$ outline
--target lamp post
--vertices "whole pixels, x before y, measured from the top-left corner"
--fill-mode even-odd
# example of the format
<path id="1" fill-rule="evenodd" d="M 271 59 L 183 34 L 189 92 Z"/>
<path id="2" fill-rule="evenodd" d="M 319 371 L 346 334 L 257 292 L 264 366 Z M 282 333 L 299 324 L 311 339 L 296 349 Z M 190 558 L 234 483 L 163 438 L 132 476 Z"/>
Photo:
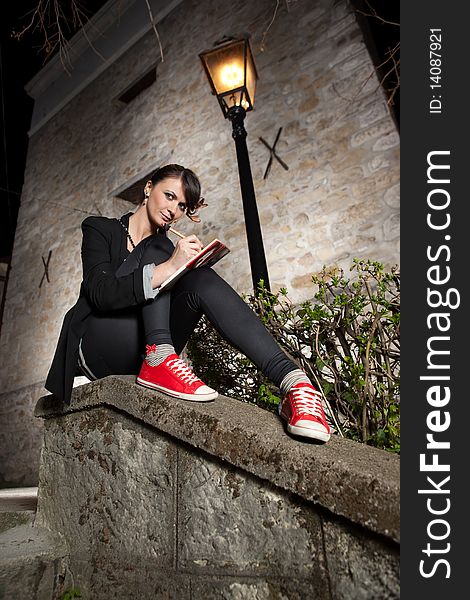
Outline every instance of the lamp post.
<path id="1" fill-rule="evenodd" d="M 216 95 L 225 118 L 229 119 L 232 124 L 232 136 L 235 142 L 241 191 L 253 285 L 256 294 L 259 282 L 262 279 L 265 287 L 270 290 L 267 266 L 248 152 L 246 141 L 247 133 L 244 126 L 244 120 L 247 112 L 253 109 L 257 74 L 248 40 L 243 38 L 238 40 L 231 39 L 199 54 L 214 95 Z"/>

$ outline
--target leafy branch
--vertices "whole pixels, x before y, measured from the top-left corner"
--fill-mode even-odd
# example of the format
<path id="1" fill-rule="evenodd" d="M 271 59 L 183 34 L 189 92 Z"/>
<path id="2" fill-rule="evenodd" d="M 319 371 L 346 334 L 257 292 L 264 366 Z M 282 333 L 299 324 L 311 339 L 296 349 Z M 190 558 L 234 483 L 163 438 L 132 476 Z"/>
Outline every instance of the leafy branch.
<path id="1" fill-rule="evenodd" d="M 326 269 L 311 278 L 317 290 L 310 301 L 306 301 L 297 306 L 290 300 L 286 288 L 273 295 L 261 286 L 257 297 L 251 296 L 246 300 L 258 314 L 281 347 L 305 372 L 323 395 L 327 416 L 337 433 L 368 444 L 398 452 L 400 447 L 399 398 L 400 364 L 400 280 L 398 267 L 387 273 L 379 262 L 356 260 L 350 269 L 355 279 L 346 279 L 342 271 Z M 188 344 L 188 354 L 195 370 L 208 384 L 226 394 L 247 402 L 254 403 L 274 412 L 280 400 L 280 392 L 256 368 L 252 363 L 221 338 L 207 321 L 203 321 Z"/>

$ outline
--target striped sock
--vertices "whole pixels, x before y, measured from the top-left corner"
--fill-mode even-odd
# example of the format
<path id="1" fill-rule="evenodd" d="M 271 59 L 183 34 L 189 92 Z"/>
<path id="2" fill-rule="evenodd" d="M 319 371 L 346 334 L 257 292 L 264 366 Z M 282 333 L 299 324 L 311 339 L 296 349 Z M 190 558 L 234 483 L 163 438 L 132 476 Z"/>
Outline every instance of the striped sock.
<path id="1" fill-rule="evenodd" d="M 291 389 L 295 385 L 299 383 L 311 383 L 311 382 L 304 372 L 300 369 L 295 369 L 287 374 L 283 379 L 280 385 L 280 389 L 283 395 L 287 394 Z"/>
<path id="2" fill-rule="evenodd" d="M 149 352 L 146 357 L 146 362 L 151 366 L 157 366 L 161 364 L 166 358 L 172 354 L 175 354 L 175 350 L 173 346 L 169 344 L 162 344 L 157 346 L 156 345 L 156 350 Z"/>

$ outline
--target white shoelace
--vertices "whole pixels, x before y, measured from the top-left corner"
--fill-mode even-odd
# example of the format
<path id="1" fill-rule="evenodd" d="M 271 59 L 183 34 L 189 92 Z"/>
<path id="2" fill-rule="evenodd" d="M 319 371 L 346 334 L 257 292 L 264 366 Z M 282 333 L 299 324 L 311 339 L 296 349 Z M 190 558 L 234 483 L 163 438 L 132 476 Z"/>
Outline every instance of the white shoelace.
<path id="1" fill-rule="evenodd" d="M 194 374 L 184 361 L 178 358 L 168 361 L 167 365 L 180 379 L 186 383 L 191 384 L 200 381 L 198 377 Z"/>
<path id="2" fill-rule="evenodd" d="M 321 402 L 321 395 L 317 390 L 313 391 L 308 388 L 299 388 L 291 390 L 293 398 L 292 402 L 296 411 L 316 417 L 323 421 L 325 420 Z"/>

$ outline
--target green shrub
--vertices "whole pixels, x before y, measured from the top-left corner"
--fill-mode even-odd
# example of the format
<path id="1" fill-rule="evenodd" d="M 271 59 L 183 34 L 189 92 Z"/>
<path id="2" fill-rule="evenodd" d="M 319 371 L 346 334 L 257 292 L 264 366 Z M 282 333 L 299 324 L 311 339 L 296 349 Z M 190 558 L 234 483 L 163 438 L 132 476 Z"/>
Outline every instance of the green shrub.
<path id="1" fill-rule="evenodd" d="M 313 299 L 296 306 L 289 300 L 287 289 L 282 289 L 274 295 L 261 286 L 258 295 L 246 299 L 252 309 L 256 311 L 278 343 L 306 373 L 323 393 L 327 415 L 338 434 L 381 448 L 396 452 L 400 450 L 399 390 L 400 366 L 400 278 L 398 268 L 393 268 L 387 273 L 379 262 L 355 260 L 351 268 L 353 278 L 347 279 L 339 269 L 326 269 L 311 278 L 316 291 L 312 291 Z M 204 318 L 188 344 L 188 354 L 194 369 L 204 381 L 226 395 L 275 411 L 280 400 L 280 392 L 257 369 L 252 363 L 223 340 Z"/>
<path id="2" fill-rule="evenodd" d="M 74 587 L 72 588 L 71 588 L 65 592 L 62 598 L 62 600 L 72 600 L 75 598 L 81 597 L 81 593 L 79 589 Z"/>

